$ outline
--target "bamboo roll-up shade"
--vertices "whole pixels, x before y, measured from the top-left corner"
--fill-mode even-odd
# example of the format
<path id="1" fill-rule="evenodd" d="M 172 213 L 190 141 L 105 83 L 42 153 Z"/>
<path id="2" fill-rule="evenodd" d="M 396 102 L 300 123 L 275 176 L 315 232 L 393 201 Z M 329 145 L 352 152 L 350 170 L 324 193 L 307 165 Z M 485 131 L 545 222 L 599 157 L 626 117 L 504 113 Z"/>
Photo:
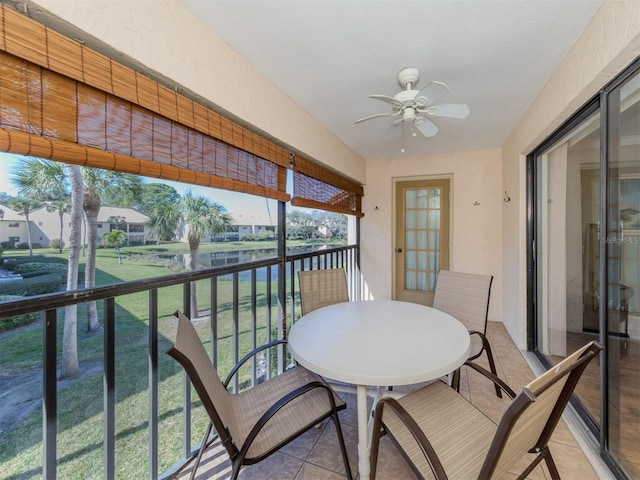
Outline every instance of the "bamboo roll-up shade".
<path id="1" fill-rule="evenodd" d="M 293 164 L 293 196 L 291 200 L 292 205 L 301 207 L 314 208 L 363 217 L 361 201 L 363 194 L 362 186 L 328 169 L 296 155 Z"/>
<path id="2" fill-rule="evenodd" d="M 258 195 L 284 201 L 289 199 L 286 189 L 286 172 L 289 162 L 288 152 L 281 147 L 259 136 L 180 94 L 52 30 L 1 4 L 0 34 L 0 151 L 36 156 L 93 167 L 108 168 L 173 180 L 191 179 L 193 183 Z"/>

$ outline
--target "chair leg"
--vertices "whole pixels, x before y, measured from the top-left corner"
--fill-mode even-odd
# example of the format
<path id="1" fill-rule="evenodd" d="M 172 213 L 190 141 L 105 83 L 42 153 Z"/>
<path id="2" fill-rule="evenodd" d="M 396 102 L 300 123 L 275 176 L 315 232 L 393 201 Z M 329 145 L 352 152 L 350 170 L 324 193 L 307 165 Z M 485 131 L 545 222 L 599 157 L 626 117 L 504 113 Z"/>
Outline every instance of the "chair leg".
<path id="1" fill-rule="evenodd" d="M 194 480 L 196 472 L 200 462 L 205 449 L 207 448 L 207 444 L 209 436 L 211 432 L 213 425 L 210 421 L 209 424 L 204 435 L 202 442 L 191 473 L 189 480 Z"/>
<path id="2" fill-rule="evenodd" d="M 379 405 L 375 412 L 373 427 L 373 433 L 371 442 L 370 461 L 370 479 L 375 480 L 376 475 L 378 455 L 379 449 L 379 445 L 382 429 L 382 410 L 383 406 Z"/>
<path id="3" fill-rule="evenodd" d="M 483 334 L 481 337 L 482 339 L 483 347 L 486 352 L 490 368 L 491 373 L 497 376 L 497 372 L 494 359 L 489 341 Z M 501 390 L 499 386 L 494 384 L 494 389 L 495 387 L 496 394 L 499 398 L 503 398 Z"/>
<path id="4" fill-rule="evenodd" d="M 455 391 L 459 393 L 460 391 L 460 387 L 461 369 L 459 368 L 454 371 L 452 375 L 451 386 Z"/>
<path id="5" fill-rule="evenodd" d="M 353 479 L 347 454 L 346 446 L 344 440 L 343 434 L 337 412 L 334 412 L 331 418 L 336 428 L 337 433 L 343 459 L 345 470 L 348 480 L 352 480 Z"/>
<path id="6" fill-rule="evenodd" d="M 233 461 L 232 465 L 231 480 L 237 480 L 242 464 L 236 460 L 237 461 Z"/>
<path id="7" fill-rule="evenodd" d="M 545 462 L 547 465 L 552 480 L 560 480 L 560 476 L 553 458 L 550 451 L 548 447 L 545 447 L 544 454 L 543 452 Z"/>

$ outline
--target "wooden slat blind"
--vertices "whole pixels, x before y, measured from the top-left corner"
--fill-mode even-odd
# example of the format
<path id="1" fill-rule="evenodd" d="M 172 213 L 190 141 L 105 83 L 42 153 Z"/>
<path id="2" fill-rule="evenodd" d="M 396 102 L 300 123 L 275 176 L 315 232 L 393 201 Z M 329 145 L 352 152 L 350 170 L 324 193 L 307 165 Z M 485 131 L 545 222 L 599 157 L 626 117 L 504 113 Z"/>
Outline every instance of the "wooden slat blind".
<path id="1" fill-rule="evenodd" d="M 362 206 L 363 186 L 326 168 L 297 155 L 293 162 L 293 196 L 291 200 L 291 205 L 310 208 L 314 208 L 363 217 Z"/>
<path id="2" fill-rule="evenodd" d="M 0 151 L 35 156 L 93 167 L 109 169 L 248 193 L 284 201 L 289 199 L 286 189 L 286 170 L 290 163 L 286 150 L 176 92 L 1 4 L 0 17 Z"/>

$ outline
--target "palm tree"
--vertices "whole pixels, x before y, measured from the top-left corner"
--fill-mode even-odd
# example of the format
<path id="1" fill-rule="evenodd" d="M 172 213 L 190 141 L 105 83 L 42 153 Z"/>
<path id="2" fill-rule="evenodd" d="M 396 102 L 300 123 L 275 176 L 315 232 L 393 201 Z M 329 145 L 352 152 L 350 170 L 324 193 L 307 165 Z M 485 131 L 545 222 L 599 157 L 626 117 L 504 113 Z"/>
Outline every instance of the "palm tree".
<path id="1" fill-rule="evenodd" d="M 190 252 L 190 258 L 189 269 L 194 272 L 197 268 L 197 252 L 202 238 L 207 234 L 214 235 L 223 231 L 230 223 L 230 219 L 226 212 L 224 207 L 201 196 L 194 196 L 189 190 L 182 199 L 180 203 L 182 216 L 182 220 L 187 229 L 187 235 Z M 191 290 L 190 305 L 191 315 L 195 317 L 198 316 L 197 302 L 195 284 L 193 282 Z"/>
<path id="2" fill-rule="evenodd" d="M 101 198 L 108 189 L 110 196 L 117 196 L 117 192 L 122 192 L 122 195 L 129 195 L 131 191 L 139 190 L 141 182 L 139 177 L 118 172 L 84 167 L 82 171 L 85 188 L 83 205 L 87 228 L 87 241 L 88 249 L 85 267 L 85 288 L 95 287 L 96 261 L 96 253 L 98 241 L 98 216 L 101 206 Z M 87 318 L 88 322 L 87 331 L 91 332 L 100 330 L 96 302 L 87 302 Z"/>
<path id="3" fill-rule="evenodd" d="M 15 186 L 19 194 L 42 201 L 58 199 L 68 195 L 68 184 L 65 173 L 64 164 L 48 160 L 31 157 L 24 157 L 14 164 L 12 175 L 12 182 Z"/>
<path id="4" fill-rule="evenodd" d="M 78 275 L 81 246 L 82 211 L 84 188 L 81 167 L 67 164 L 66 169 L 71 189 L 71 219 L 67 284 L 67 290 L 75 290 L 78 286 Z M 60 378 L 68 378 L 76 376 L 80 373 L 77 346 L 77 304 L 65 307 L 65 317 L 63 334 L 62 359 L 60 374 Z"/>
<path id="5" fill-rule="evenodd" d="M 148 225 L 150 232 L 157 237 L 157 245 L 162 240 L 172 240 L 182 217 L 180 206 L 180 202 L 171 202 L 163 200 L 157 203 L 149 212 L 150 219 Z"/>
<path id="6" fill-rule="evenodd" d="M 47 204 L 46 209 L 49 212 L 58 212 L 60 223 L 59 250 L 59 253 L 62 253 L 64 243 L 63 240 L 64 214 L 71 212 L 71 200 L 69 196 L 66 196 L 52 201 Z"/>
<path id="7" fill-rule="evenodd" d="M 11 208 L 24 214 L 26 222 L 27 232 L 27 239 L 29 250 L 29 255 L 33 256 L 30 222 L 29 213 L 33 210 L 39 208 L 42 204 L 37 200 L 33 199 L 21 198 L 11 200 L 10 204 Z"/>
<path id="8" fill-rule="evenodd" d="M 102 237 L 103 243 L 105 245 L 114 247 L 117 253 L 118 257 L 119 264 L 122 264 L 122 259 L 121 255 L 120 246 L 126 244 L 128 239 L 127 235 L 124 231 L 115 229 L 109 232 L 104 233 Z"/>
<path id="9" fill-rule="evenodd" d="M 19 192 L 32 198 L 54 199 L 63 197 L 69 188 L 71 195 L 71 218 L 67 283 L 66 287 L 68 291 L 77 289 L 80 254 L 82 247 L 82 240 L 81 236 L 82 228 L 84 185 L 81 167 L 74 165 L 66 165 L 56 162 L 29 157 L 17 163 L 13 175 L 12 183 L 16 185 Z M 80 371 L 77 347 L 77 305 L 65 306 L 60 379 L 69 378 L 79 375 Z"/>

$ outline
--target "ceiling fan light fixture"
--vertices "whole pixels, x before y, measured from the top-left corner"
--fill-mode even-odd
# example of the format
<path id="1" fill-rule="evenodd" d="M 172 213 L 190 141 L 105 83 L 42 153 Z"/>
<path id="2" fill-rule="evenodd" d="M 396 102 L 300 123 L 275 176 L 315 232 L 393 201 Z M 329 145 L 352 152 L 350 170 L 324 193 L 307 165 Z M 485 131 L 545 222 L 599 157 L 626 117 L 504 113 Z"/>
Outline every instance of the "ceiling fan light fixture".
<path id="1" fill-rule="evenodd" d="M 440 110 L 438 106 L 432 105 L 428 107 L 427 107 L 425 111 L 426 114 L 432 116 L 436 116 L 438 115 Z"/>
<path id="2" fill-rule="evenodd" d="M 403 112 L 403 120 L 406 121 L 411 121 L 411 122 L 415 121 L 416 117 L 416 112 L 414 108 L 412 107 L 407 107 Z"/>

